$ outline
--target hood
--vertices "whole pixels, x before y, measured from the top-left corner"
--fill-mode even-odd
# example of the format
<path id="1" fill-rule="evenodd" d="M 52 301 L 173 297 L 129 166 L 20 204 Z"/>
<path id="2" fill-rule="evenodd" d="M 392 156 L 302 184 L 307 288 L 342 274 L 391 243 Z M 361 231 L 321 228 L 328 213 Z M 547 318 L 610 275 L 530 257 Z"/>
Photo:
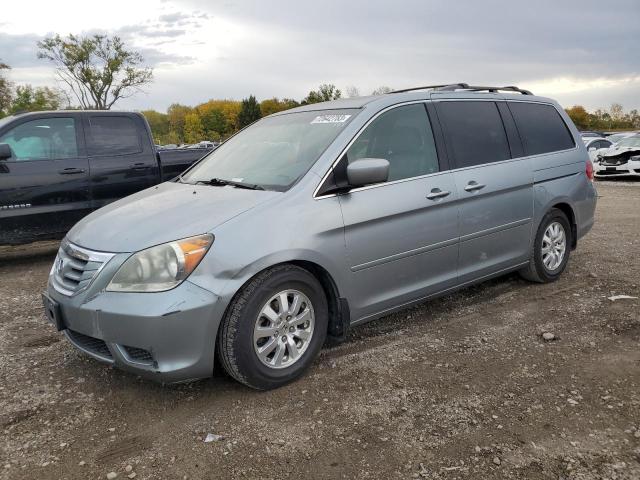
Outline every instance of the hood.
<path id="1" fill-rule="evenodd" d="M 93 250 L 108 252 L 131 252 L 141 250 L 159 244 L 208 232 L 230 219 L 272 198 L 283 195 L 279 192 L 250 190 L 226 186 L 191 185 L 179 183 L 167 182 L 114 202 L 94 212 L 77 223 L 66 237 L 74 244 Z"/>
<path id="2" fill-rule="evenodd" d="M 624 158 L 628 158 L 632 156 L 640 155 L 640 147 L 614 147 L 606 150 L 600 155 L 603 157 L 610 158 L 619 156 Z"/>

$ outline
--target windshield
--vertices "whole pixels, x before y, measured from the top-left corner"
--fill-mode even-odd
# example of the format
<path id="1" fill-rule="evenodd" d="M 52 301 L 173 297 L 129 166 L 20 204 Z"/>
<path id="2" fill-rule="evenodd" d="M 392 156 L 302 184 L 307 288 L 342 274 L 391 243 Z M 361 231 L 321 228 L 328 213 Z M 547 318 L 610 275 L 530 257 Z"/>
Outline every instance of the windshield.
<path id="1" fill-rule="evenodd" d="M 342 109 L 291 113 L 262 119 L 228 140 L 199 163 L 191 170 L 182 176 L 182 181 L 188 183 L 209 182 L 213 179 L 241 182 L 246 185 L 257 185 L 265 189 L 284 191 L 293 185 L 311 167 L 324 151 L 359 111 L 355 109 Z"/>
<path id="2" fill-rule="evenodd" d="M 609 135 L 605 138 L 613 143 L 615 143 L 628 136 L 627 134 L 611 134 L 613 135 Z"/>
<path id="3" fill-rule="evenodd" d="M 637 136 L 628 137 L 623 139 L 617 143 L 618 148 L 619 147 L 639 147 L 640 149 L 640 135 L 635 135 Z"/>

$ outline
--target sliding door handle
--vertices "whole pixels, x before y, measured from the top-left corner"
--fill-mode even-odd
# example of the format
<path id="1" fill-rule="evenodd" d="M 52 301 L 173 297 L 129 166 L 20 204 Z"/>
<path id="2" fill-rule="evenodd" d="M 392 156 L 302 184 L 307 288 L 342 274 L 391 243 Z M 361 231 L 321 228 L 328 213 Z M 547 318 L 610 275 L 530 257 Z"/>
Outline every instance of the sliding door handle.
<path id="1" fill-rule="evenodd" d="M 80 168 L 66 168 L 64 169 L 59 171 L 58 173 L 63 175 L 67 175 L 80 174 L 85 173 L 85 170 Z"/>
<path id="2" fill-rule="evenodd" d="M 427 194 L 426 198 L 430 200 L 435 200 L 443 198 L 449 195 L 450 195 L 450 191 L 443 191 L 438 188 L 433 188 L 429 194 Z"/>
<path id="3" fill-rule="evenodd" d="M 132 164 L 130 167 L 131 170 L 140 171 L 147 170 L 151 168 L 151 165 L 150 165 L 143 163 L 134 163 L 136 164 Z"/>
<path id="4" fill-rule="evenodd" d="M 478 183 L 474 181 L 470 181 L 464 188 L 465 191 L 470 192 L 477 191 L 483 189 L 486 185 Z"/>

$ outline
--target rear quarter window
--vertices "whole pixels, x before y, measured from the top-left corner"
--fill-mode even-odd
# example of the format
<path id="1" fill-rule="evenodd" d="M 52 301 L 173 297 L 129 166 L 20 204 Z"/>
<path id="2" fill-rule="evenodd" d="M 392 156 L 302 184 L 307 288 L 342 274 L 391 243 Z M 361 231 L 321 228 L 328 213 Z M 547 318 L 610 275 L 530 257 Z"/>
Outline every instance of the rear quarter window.
<path id="1" fill-rule="evenodd" d="M 137 126 L 132 118 L 124 116 L 89 116 L 88 149 L 89 155 L 94 156 L 117 155 L 123 155 L 140 153 L 142 149 Z"/>
<path id="2" fill-rule="evenodd" d="M 523 146 L 525 155 L 535 155 L 570 149 L 575 146 L 574 140 L 567 126 L 555 107 L 550 105 L 520 102 L 507 102 L 517 127 Z"/>

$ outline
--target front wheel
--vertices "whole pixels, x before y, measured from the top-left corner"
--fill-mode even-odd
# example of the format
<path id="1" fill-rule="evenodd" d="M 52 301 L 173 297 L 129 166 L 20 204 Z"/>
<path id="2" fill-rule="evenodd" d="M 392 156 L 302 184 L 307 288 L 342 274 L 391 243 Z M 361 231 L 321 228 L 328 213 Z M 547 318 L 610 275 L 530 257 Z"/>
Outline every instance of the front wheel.
<path id="1" fill-rule="evenodd" d="M 529 264 L 520 271 L 521 276 L 528 280 L 541 283 L 549 283 L 558 279 L 567 265 L 569 258 L 572 238 L 571 227 L 565 214 L 560 209 L 552 209 L 545 216 L 541 222 L 536 235 Z"/>
<path id="2" fill-rule="evenodd" d="M 326 338 L 328 319 L 327 301 L 322 287 L 316 278 L 306 270 L 293 265 L 280 265 L 262 272 L 252 279 L 234 298 L 222 323 L 218 336 L 218 351 L 225 369 L 233 378 L 255 389 L 265 390 L 279 387 L 297 378 L 308 368 L 318 354 Z"/>

